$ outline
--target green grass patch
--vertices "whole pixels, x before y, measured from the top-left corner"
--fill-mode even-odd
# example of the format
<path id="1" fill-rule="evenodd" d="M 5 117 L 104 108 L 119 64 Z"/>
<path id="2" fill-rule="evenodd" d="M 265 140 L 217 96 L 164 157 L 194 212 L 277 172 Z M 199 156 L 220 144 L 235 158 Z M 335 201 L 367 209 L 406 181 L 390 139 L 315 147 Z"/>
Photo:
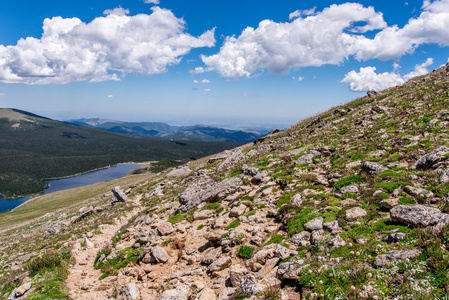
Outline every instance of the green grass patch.
<path id="1" fill-rule="evenodd" d="M 185 219 L 185 215 L 181 213 L 179 214 L 173 215 L 169 217 L 168 222 L 172 224 L 174 224 L 181 221 Z"/>
<path id="2" fill-rule="evenodd" d="M 232 229 L 237 227 L 242 223 L 239 221 L 235 221 L 231 222 L 227 227 L 226 225 L 225 230 L 227 230 Z"/>
<path id="3" fill-rule="evenodd" d="M 283 236 L 279 234 L 274 234 L 276 235 L 273 235 L 270 239 L 266 244 L 266 245 L 275 244 L 280 244 L 284 239 L 284 237 Z"/>
<path id="4" fill-rule="evenodd" d="M 343 187 L 350 185 L 354 183 L 360 183 L 361 181 L 361 177 L 358 175 L 353 175 L 348 177 L 342 178 L 335 183 L 333 187 L 337 189 L 341 189 Z"/>
<path id="5" fill-rule="evenodd" d="M 314 209 L 310 207 L 309 207 L 302 209 L 298 214 L 288 221 L 287 228 L 288 226 L 288 234 L 291 235 L 301 232 L 303 229 L 304 224 L 305 224 L 311 220 L 318 216 L 318 214 L 314 213 Z"/>
<path id="6" fill-rule="evenodd" d="M 237 253 L 238 256 L 245 259 L 249 259 L 251 258 L 255 248 L 253 246 L 241 245 L 238 250 Z"/>

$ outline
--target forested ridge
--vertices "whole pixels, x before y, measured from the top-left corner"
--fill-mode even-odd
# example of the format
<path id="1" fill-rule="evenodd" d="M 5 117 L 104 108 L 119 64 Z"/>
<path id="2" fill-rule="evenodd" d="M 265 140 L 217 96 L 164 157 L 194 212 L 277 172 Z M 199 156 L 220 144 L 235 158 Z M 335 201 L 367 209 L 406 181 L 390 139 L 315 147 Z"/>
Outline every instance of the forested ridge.
<path id="1" fill-rule="evenodd" d="M 63 177 L 123 162 L 140 162 L 167 158 L 172 159 L 195 159 L 230 148 L 235 147 L 237 143 L 207 142 L 172 142 L 150 137 L 129 137 L 111 133 L 96 129 L 83 127 L 40 117 L 35 115 L 14 110 L 9 110 L 14 113 L 14 118 L 6 117 L 0 118 L 0 194 L 7 196 L 25 195 L 40 192 L 46 187 L 43 179 Z M 18 112 L 23 116 L 18 118 Z M 4 112 L 0 116 L 5 116 Z"/>

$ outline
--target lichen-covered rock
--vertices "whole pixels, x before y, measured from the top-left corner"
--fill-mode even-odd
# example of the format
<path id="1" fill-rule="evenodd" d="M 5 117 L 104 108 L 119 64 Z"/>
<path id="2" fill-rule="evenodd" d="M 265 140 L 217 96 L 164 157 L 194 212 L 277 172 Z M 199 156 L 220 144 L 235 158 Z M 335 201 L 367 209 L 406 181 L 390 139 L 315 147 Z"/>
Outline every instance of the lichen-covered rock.
<path id="1" fill-rule="evenodd" d="M 304 225 L 304 229 L 311 232 L 312 231 L 319 230 L 323 229 L 323 217 L 317 217 L 305 224 Z"/>
<path id="2" fill-rule="evenodd" d="M 227 169 L 229 169 L 233 167 L 244 160 L 245 156 L 243 152 L 243 149 L 239 147 L 220 164 L 216 169 L 217 173 L 220 173 Z"/>
<path id="3" fill-rule="evenodd" d="M 355 185 L 351 185 L 343 187 L 340 190 L 340 192 L 344 194 L 345 193 L 358 193 L 359 191 L 358 187 Z"/>
<path id="4" fill-rule="evenodd" d="M 184 284 L 179 284 L 173 289 L 168 290 L 164 292 L 160 295 L 159 300 L 187 300 L 190 292 L 190 288 L 188 285 Z"/>
<path id="5" fill-rule="evenodd" d="M 189 175 L 189 174 L 193 171 L 186 166 L 182 166 L 184 167 L 177 168 L 169 172 L 166 176 L 167 178 L 176 177 L 184 177 Z"/>
<path id="6" fill-rule="evenodd" d="M 232 208 L 229 214 L 232 217 L 238 217 L 244 214 L 248 208 L 246 205 L 242 204 L 238 206 Z"/>
<path id="7" fill-rule="evenodd" d="M 163 222 L 159 224 L 158 223 L 157 228 L 158 231 L 162 236 L 167 235 L 173 233 L 174 229 L 172 224 L 168 222 Z"/>
<path id="8" fill-rule="evenodd" d="M 389 209 L 391 209 L 399 204 L 399 199 L 397 198 L 389 198 L 391 199 L 387 199 L 380 201 L 380 205 L 384 208 Z"/>
<path id="9" fill-rule="evenodd" d="M 242 280 L 247 273 L 248 275 L 248 269 L 241 265 L 237 264 L 233 265 L 232 265 L 230 269 L 230 280 L 233 287 L 237 288 L 241 287 L 241 284 Z"/>
<path id="10" fill-rule="evenodd" d="M 241 284 L 241 288 L 243 293 L 249 295 L 255 295 L 261 293 L 262 291 L 258 284 L 257 285 L 257 281 L 254 275 L 252 274 L 248 274 L 244 276 L 244 277 Z"/>
<path id="11" fill-rule="evenodd" d="M 363 209 L 359 207 L 354 207 L 352 208 L 347 210 L 346 213 L 346 218 L 349 220 L 353 220 L 358 218 L 367 216 L 367 212 Z"/>
<path id="12" fill-rule="evenodd" d="M 300 246 L 304 244 L 301 242 L 309 242 L 310 240 L 311 234 L 307 231 L 301 231 L 303 232 L 294 235 L 290 238 L 290 242 L 294 244 Z"/>
<path id="13" fill-rule="evenodd" d="M 327 222 L 323 224 L 324 229 L 325 229 L 331 233 L 336 233 L 341 231 L 342 230 L 340 226 L 339 227 L 339 222 L 336 220 L 328 222 Z"/>
<path id="14" fill-rule="evenodd" d="M 222 248 L 221 247 L 213 248 L 215 247 L 211 247 L 209 248 L 203 252 L 203 257 L 201 261 L 201 263 L 208 265 L 212 264 L 215 261 L 221 256 L 222 252 Z"/>
<path id="15" fill-rule="evenodd" d="M 122 190 L 120 187 L 121 186 L 117 186 L 112 189 L 112 192 L 116 198 L 117 201 L 115 202 L 127 202 L 131 201 Z"/>
<path id="16" fill-rule="evenodd" d="M 418 170 L 425 170 L 431 168 L 436 164 L 441 161 L 446 159 L 448 159 L 444 156 L 449 153 L 449 148 L 445 146 L 441 146 L 427 154 L 421 157 L 412 167 Z"/>
<path id="17" fill-rule="evenodd" d="M 376 174 L 389 169 L 379 164 L 374 162 L 364 161 L 361 165 L 361 171 L 370 174 Z"/>
<path id="18" fill-rule="evenodd" d="M 202 220 L 207 219 L 213 216 L 213 211 L 211 210 L 201 210 L 203 211 L 196 212 L 194 213 L 193 218 L 195 220 Z"/>
<path id="19" fill-rule="evenodd" d="M 118 292 L 117 299 L 118 300 L 138 300 L 139 298 L 138 292 L 135 284 L 133 283 L 128 283 L 128 284 L 120 288 Z"/>
<path id="20" fill-rule="evenodd" d="M 213 264 L 209 265 L 208 269 L 213 272 L 216 271 L 220 271 L 230 266 L 232 261 L 231 257 L 230 256 L 226 256 L 221 258 L 220 258 L 212 263 Z"/>
<path id="21" fill-rule="evenodd" d="M 215 202 L 215 201 L 225 197 L 227 195 L 235 192 L 243 183 L 241 176 L 237 176 L 235 177 L 223 180 L 222 182 L 216 183 L 211 179 L 207 177 L 201 179 L 194 184 L 189 185 L 187 189 L 179 195 L 179 201 L 182 205 L 177 209 L 176 213 L 185 212 L 194 207 L 204 202 Z"/>
<path id="22" fill-rule="evenodd" d="M 331 239 L 328 243 L 329 249 L 331 251 L 337 249 L 346 245 L 346 242 L 338 235 L 337 235 L 332 238 Z"/>
<path id="23" fill-rule="evenodd" d="M 388 254 L 379 255 L 375 258 L 374 262 L 374 266 L 376 267 L 387 266 L 387 265 L 406 261 L 408 259 L 413 259 L 417 257 L 421 254 L 422 251 L 418 249 L 411 249 L 405 248 L 407 249 L 397 250 L 392 250 L 387 253 Z"/>
<path id="24" fill-rule="evenodd" d="M 435 225 L 449 220 L 449 215 L 441 212 L 440 210 L 436 208 L 419 205 L 407 206 L 409 205 L 399 205 L 390 210 L 391 217 L 393 221 L 408 225 L 415 227 L 425 227 Z"/>
<path id="25" fill-rule="evenodd" d="M 409 186 L 404 186 L 403 188 L 404 192 L 405 192 L 415 197 L 421 197 L 430 198 L 434 197 L 434 196 L 433 192 L 426 190 L 426 189 Z"/>

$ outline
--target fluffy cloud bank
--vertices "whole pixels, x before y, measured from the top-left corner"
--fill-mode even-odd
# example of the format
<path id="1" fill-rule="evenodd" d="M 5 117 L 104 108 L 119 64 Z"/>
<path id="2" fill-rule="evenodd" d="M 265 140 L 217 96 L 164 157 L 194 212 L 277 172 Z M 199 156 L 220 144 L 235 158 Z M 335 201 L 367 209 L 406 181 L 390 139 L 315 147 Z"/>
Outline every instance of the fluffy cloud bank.
<path id="1" fill-rule="evenodd" d="M 71 82 L 87 80 L 94 81 L 117 80 L 126 73 L 153 74 L 166 72 L 167 66 L 178 64 L 183 56 L 193 48 L 204 47 L 211 47 L 215 45 L 214 29 L 207 31 L 198 37 L 194 37 L 185 32 L 186 26 L 185 21 L 181 18 L 177 18 L 171 11 L 153 6 L 151 14 L 140 14 L 133 16 L 129 16 L 129 11 L 122 8 L 105 11 L 106 16 L 97 18 L 87 24 L 76 18 L 66 19 L 59 17 L 44 20 L 42 37 L 38 39 L 30 37 L 19 40 L 16 46 L 6 46 L 0 45 L 0 82 L 5 83 L 45 84 L 55 83 L 60 84 Z"/>
<path id="2" fill-rule="evenodd" d="M 332 5 L 320 12 L 309 11 L 305 12 L 297 11 L 290 14 L 291 22 L 283 23 L 277 23 L 270 20 L 261 21 L 256 29 L 248 27 L 237 37 L 232 36 L 227 37 L 219 53 L 211 56 L 202 56 L 202 60 L 209 69 L 213 69 L 225 77 L 235 77 L 250 76 L 255 73 L 267 70 L 273 73 L 285 73 L 294 68 L 331 64 L 335 65 L 344 62 L 350 55 L 359 60 L 377 59 L 386 60 L 398 57 L 411 52 L 421 44 L 432 43 L 449 46 L 449 0 L 429 1 L 425 0 L 423 10 L 419 17 L 412 19 L 402 28 L 395 26 L 388 27 L 381 13 L 375 11 L 373 7 L 368 7 L 355 3 L 347 3 L 339 5 Z M 371 39 L 363 34 L 375 30 L 381 30 Z"/>
<path id="3" fill-rule="evenodd" d="M 412 78 L 418 76 L 423 75 L 428 73 L 430 71 L 426 68 L 434 63 L 432 58 L 428 58 L 423 64 L 417 65 L 415 66 L 415 70 L 410 73 L 403 76 L 394 72 L 375 73 L 376 69 L 375 67 L 370 67 L 360 68 L 359 73 L 353 70 L 346 74 L 342 82 L 347 83 L 351 91 L 367 91 L 373 89 L 379 91 L 390 87 L 399 85 Z M 394 67 L 397 68 L 397 65 Z"/>

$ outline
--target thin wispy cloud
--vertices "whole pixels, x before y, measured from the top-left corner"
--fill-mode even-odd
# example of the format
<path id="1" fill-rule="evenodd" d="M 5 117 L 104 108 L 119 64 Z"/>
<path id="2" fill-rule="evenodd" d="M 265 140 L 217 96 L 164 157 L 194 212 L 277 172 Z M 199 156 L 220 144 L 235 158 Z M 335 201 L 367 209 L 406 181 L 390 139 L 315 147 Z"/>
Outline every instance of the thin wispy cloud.
<path id="1" fill-rule="evenodd" d="M 209 92 L 213 90 L 211 89 L 204 89 L 205 92 Z"/>
<path id="2" fill-rule="evenodd" d="M 0 93 L 0 97 L 2 97 L 6 95 L 5 93 Z"/>
<path id="3" fill-rule="evenodd" d="M 160 1 L 158 0 L 144 0 L 144 3 L 150 4 L 154 4 L 156 5 L 160 4 Z"/>
<path id="4" fill-rule="evenodd" d="M 106 96 L 108 97 L 106 98 L 113 98 L 115 96 L 111 94 Z"/>

